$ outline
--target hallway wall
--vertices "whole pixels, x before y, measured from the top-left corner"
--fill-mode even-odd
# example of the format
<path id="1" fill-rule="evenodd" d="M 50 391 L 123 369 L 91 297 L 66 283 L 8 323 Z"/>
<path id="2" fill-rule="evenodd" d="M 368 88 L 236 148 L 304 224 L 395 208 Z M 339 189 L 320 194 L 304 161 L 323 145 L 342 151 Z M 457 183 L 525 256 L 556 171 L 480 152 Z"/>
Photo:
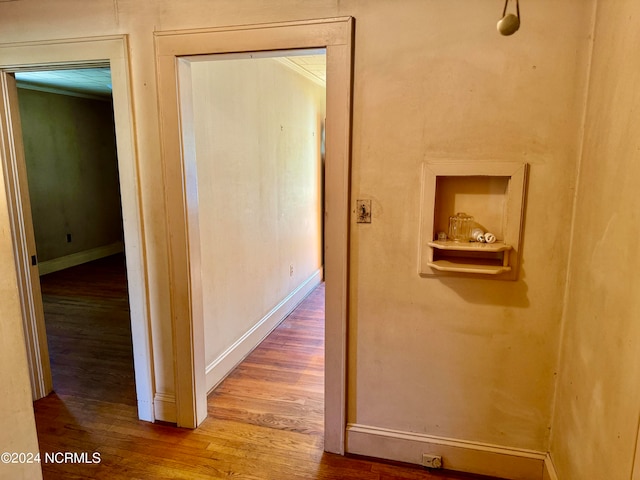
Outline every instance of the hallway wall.
<path id="1" fill-rule="evenodd" d="M 193 118 L 198 179 L 198 213 L 202 287 L 204 294 L 205 361 L 209 371 L 229 357 L 229 368 L 247 354 L 295 305 L 282 305 L 311 278 L 310 288 L 322 280 L 321 169 L 320 147 L 322 122 L 325 115 L 325 89 L 272 58 L 223 60 L 214 58 L 207 61 L 193 61 L 190 65 L 192 82 Z M 207 375 L 207 389 L 211 389 L 230 371 L 227 367 Z M 258 329 L 254 338 L 246 338 Z"/>
<path id="2" fill-rule="evenodd" d="M 583 150 L 577 195 L 564 330 L 550 455 L 556 465 L 559 479 L 627 480 L 640 478 L 640 458 L 636 455 L 640 413 L 640 299 L 640 251 L 636 242 L 640 237 L 638 181 L 640 177 L 640 123 L 637 118 L 640 107 L 640 57 L 633 55 L 640 41 L 637 19 L 640 15 L 640 5 L 632 0 L 618 2 L 611 9 L 611 2 L 599 1 L 596 19 L 595 38 Z"/>
<path id="3" fill-rule="evenodd" d="M 473 452 L 489 444 L 521 455 L 547 452 L 569 244 L 569 237 L 586 86 L 593 0 L 541 0 L 522 7 L 522 29 L 512 37 L 501 37 L 494 28 L 503 5 L 490 2 L 416 0 L 364 2 L 360 0 L 274 1 L 267 4 L 256 0 L 174 1 L 107 0 L 50 2 L 33 0 L 0 3 L 0 43 L 118 34 L 129 35 L 132 83 L 149 275 L 149 293 L 155 355 L 155 384 L 158 391 L 170 397 L 174 389 L 169 272 L 162 176 L 153 32 L 351 15 L 356 18 L 353 113 L 351 199 L 372 199 L 372 224 L 359 226 L 352 215 L 349 269 L 349 361 L 348 422 L 375 432 L 413 435 L 422 440 L 445 438 L 462 442 Z M 472 278 L 420 278 L 417 273 L 419 227 L 420 169 L 424 161 L 476 162 L 512 161 L 530 164 L 520 278 L 514 282 Z"/>

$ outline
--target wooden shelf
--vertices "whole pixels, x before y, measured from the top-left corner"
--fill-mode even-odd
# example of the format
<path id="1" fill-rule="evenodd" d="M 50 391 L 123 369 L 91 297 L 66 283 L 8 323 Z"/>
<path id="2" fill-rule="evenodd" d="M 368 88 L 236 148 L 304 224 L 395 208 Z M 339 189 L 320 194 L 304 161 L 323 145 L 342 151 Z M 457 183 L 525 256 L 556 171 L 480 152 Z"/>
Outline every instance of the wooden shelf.
<path id="1" fill-rule="evenodd" d="M 497 242 L 490 244 L 486 243 L 472 242 L 437 241 L 436 241 L 428 242 L 428 246 L 443 250 L 477 252 L 501 252 L 511 250 L 511 245 L 506 244 L 503 242 Z"/>
<path id="2" fill-rule="evenodd" d="M 472 259 L 466 258 L 464 262 L 458 262 L 444 259 L 428 262 L 428 266 L 436 270 L 443 272 L 471 273 L 480 274 L 487 274 L 494 275 L 509 272 L 511 271 L 511 267 L 502 265 L 492 265 L 479 262 Z"/>
<path id="3" fill-rule="evenodd" d="M 423 164 L 422 175 L 421 217 L 418 272 L 422 276 L 464 276 L 468 275 L 503 280 L 517 280 L 520 258 L 520 245 L 525 194 L 526 177 L 528 169 L 528 164 L 516 162 L 432 162 Z M 441 241 L 434 240 L 440 232 L 448 232 L 448 219 L 458 212 L 465 212 L 474 217 L 474 226 L 493 233 L 502 241 L 493 243 Z"/>

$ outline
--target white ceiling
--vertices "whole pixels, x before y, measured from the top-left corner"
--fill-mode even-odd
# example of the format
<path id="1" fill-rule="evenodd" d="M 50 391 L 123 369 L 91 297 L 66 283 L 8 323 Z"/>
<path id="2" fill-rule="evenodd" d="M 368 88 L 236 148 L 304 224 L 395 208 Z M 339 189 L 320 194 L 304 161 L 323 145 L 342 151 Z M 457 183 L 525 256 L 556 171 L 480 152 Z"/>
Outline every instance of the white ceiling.
<path id="1" fill-rule="evenodd" d="M 326 85 L 326 54 L 320 54 L 318 55 L 304 55 L 285 57 L 283 57 L 295 64 L 313 76 L 318 78 L 321 82 Z"/>
<path id="2" fill-rule="evenodd" d="M 70 92 L 78 94 L 103 97 L 110 97 L 112 89 L 110 67 L 97 68 L 73 69 L 46 71 L 18 72 L 15 75 L 19 86 Z M 284 62 L 300 69 L 303 74 L 324 85 L 326 81 L 326 54 L 311 54 L 309 55 L 294 55 L 280 58 Z"/>

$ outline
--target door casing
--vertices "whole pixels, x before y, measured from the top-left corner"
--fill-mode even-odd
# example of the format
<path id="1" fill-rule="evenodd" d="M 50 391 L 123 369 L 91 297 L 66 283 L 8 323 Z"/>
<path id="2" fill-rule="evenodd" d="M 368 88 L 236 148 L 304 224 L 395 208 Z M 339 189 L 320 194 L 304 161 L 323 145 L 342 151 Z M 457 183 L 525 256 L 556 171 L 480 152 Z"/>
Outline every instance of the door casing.
<path id="1" fill-rule="evenodd" d="M 130 92 L 127 36 L 111 36 L 0 45 L 0 154 L 4 180 L 8 188 L 10 224 L 14 242 L 14 254 L 20 282 L 19 295 L 22 303 L 29 364 L 34 398 L 40 398 L 51 392 L 51 374 L 46 351 L 46 335 L 43 315 L 37 315 L 38 309 L 42 309 L 42 303 L 33 292 L 31 284 L 39 283 L 37 266 L 31 265 L 31 256 L 35 254 L 35 244 L 29 240 L 28 230 L 33 228 L 29 207 L 19 189 L 26 189 L 26 178 L 23 173 L 25 159 L 20 157 L 21 133 L 18 125 L 10 120 L 17 117 L 17 103 L 11 73 L 21 71 L 109 65 L 111 69 L 113 102 L 124 231 L 133 346 L 135 379 L 139 418 L 148 421 L 155 421 L 153 404 L 154 388 L 150 325 L 148 311 L 148 285 L 143 228 L 140 199 L 140 183 L 135 144 L 134 117 Z"/>
<path id="2" fill-rule="evenodd" d="M 169 240 L 169 254 L 172 320 L 175 374 L 177 423 L 180 427 L 196 428 L 207 416 L 204 349 L 204 320 L 201 316 L 202 293 L 198 285 L 199 263 L 197 200 L 190 195 L 197 190 L 197 174 L 194 155 L 190 153 L 190 142 L 183 142 L 182 129 L 184 125 L 180 116 L 180 78 L 178 65 L 180 58 L 196 55 L 320 48 L 326 48 L 327 73 L 326 100 L 325 223 L 324 235 L 326 295 L 325 324 L 325 451 L 344 454 L 346 418 L 347 356 L 346 344 L 348 307 L 348 264 L 352 81 L 353 18 L 348 17 L 304 21 L 155 33 L 162 152 Z"/>

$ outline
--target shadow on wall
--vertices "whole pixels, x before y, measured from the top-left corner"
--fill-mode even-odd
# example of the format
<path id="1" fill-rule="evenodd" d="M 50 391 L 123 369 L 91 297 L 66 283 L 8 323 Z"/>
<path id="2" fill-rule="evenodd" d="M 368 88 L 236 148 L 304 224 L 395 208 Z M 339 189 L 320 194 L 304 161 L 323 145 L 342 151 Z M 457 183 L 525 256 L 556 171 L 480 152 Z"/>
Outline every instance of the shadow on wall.
<path id="1" fill-rule="evenodd" d="M 528 296 L 528 286 L 525 280 L 524 259 L 521 259 L 517 281 L 506 281 L 472 278 L 461 278 L 455 277 L 437 278 L 441 283 L 453 291 L 457 293 L 460 298 L 469 303 L 479 305 L 491 305 L 518 308 L 527 308 L 531 305 Z"/>

